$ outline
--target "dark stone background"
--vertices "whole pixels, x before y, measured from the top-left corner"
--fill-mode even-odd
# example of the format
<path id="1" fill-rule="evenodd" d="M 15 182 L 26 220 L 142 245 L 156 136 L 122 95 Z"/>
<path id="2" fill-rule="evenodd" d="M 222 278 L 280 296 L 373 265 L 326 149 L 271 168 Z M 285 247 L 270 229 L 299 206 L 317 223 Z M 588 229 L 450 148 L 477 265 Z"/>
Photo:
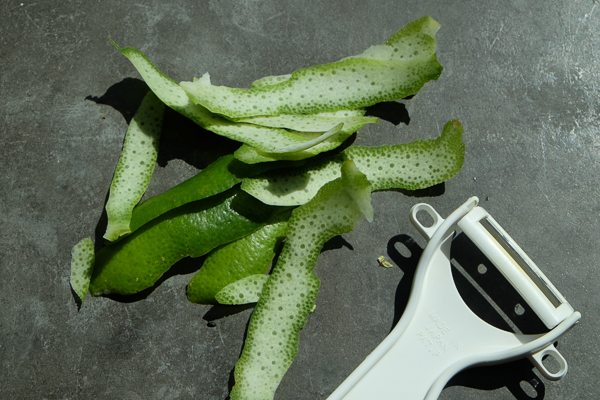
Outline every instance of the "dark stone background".
<path id="1" fill-rule="evenodd" d="M 315 267 L 322 284 L 316 308 L 302 332 L 299 355 L 278 389 L 277 399 L 325 399 L 387 334 L 400 315 L 409 290 L 414 258 L 405 261 L 403 244 L 414 238 L 413 256 L 424 243 L 408 220 L 408 211 L 416 202 L 427 201 L 444 217 L 474 194 L 583 315 L 582 322 L 557 344 L 570 365 L 569 373 L 561 382 L 546 382 L 527 360 L 498 367 L 479 368 L 460 374 L 443 392 L 440 399 L 595 399 L 600 391 L 598 330 L 600 239 L 599 33 L 600 13 L 596 0 L 508 1 L 318 1 L 260 0 L 119 2 L 94 0 L 26 2 L 7 0 L 0 5 L 0 399 L 226 399 L 233 366 L 240 352 L 251 307 L 230 310 L 190 304 L 185 297 L 185 285 L 200 264 L 187 263 L 143 300 L 128 302 L 89 297 L 79 311 L 69 287 L 70 249 L 81 238 L 95 234 L 128 123 L 146 88 L 130 63 L 108 41 L 141 49 L 174 80 L 188 80 L 209 70 L 214 84 L 244 87 L 256 79 L 356 54 L 382 41 L 411 20 L 430 14 L 443 25 L 438 34 L 438 57 L 445 70 L 438 81 L 430 83 L 414 98 L 401 101 L 411 121 L 395 125 L 384 120 L 359 132 L 355 144 L 393 144 L 437 137 L 446 120 L 459 118 L 465 126 L 466 162 L 460 174 L 434 190 L 416 193 L 389 191 L 374 194 L 375 222 L 361 221 L 353 232 L 330 244 Z M 171 112 L 166 116 L 160 160 L 147 195 L 157 194 L 188 178 L 217 157 L 236 149 L 236 144 L 194 127 Z M 398 266 L 390 269 L 377 267 L 380 254 Z"/>

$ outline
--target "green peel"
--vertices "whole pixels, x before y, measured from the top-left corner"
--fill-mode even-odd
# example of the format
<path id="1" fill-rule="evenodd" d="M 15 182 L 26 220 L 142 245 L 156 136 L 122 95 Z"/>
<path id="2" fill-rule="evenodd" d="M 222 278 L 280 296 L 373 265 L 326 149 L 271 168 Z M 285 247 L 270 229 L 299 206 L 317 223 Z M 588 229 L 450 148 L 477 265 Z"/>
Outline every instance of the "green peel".
<path id="1" fill-rule="evenodd" d="M 429 16 L 420 19 L 410 22 L 403 28 L 390 37 L 383 45 L 378 45 L 372 46 L 364 52 L 350 58 L 363 58 L 379 60 L 395 60 L 399 61 L 426 60 L 436 53 L 436 45 L 435 36 L 440 27 L 439 23 Z"/>
<path id="2" fill-rule="evenodd" d="M 298 352 L 299 332 L 305 324 L 309 313 L 313 310 L 320 282 L 313 271 L 320 251 L 325 242 L 335 236 L 352 231 L 357 221 L 364 215 L 371 219 L 372 211 L 370 200 L 371 186 L 364 175 L 356 168 L 352 162 L 348 161 L 342 167 L 342 177 L 325 185 L 310 202 L 294 210 L 287 229 L 287 238 L 277 264 L 264 287 L 249 324 L 246 342 L 241 357 L 236 365 L 234 374 L 236 383 L 231 393 L 231 400 L 264 400 L 273 398 L 277 386 Z"/>
<path id="3" fill-rule="evenodd" d="M 224 287 L 249 275 L 266 274 L 269 270 L 276 251 L 284 238 L 285 230 L 290 213 L 283 213 L 276 216 L 273 221 L 251 234 L 240 239 L 222 246 L 211 252 L 198 272 L 190 281 L 187 288 L 187 295 L 190 302 L 202 304 L 212 304 L 216 302 L 215 295 Z"/>
<path id="4" fill-rule="evenodd" d="M 425 141 L 420 140 L 410 143 L 391 146 L 369 147 L 354 146 L 346 149 L 336 156 L 305 165 L 301 167 L 270 171 L 255 177 L 245 179 L 242 184 L 242 189 L 267 204 L 276 205 L 300 205 L 309 201 L 323 185 L 341 176 L 340 167 L 345 160 L 353 160 L 358 168 L 364 173 L 372 184 L 372 190 L 395 189 L 418 190 L 446 181 L 460 171 L 464 162 L 465 147 L 462 141 L 463 128 L 459 120 L 453 120 L 446 124 L 439 138 Z"/>
<path id="5" fill-rule="evenodd" d="M 131 232 L 130 223 L 133 209 L 140 200 L 149 185 L 157 157 L 164 110 L 164 105 L 152 92 L 148 92 L 144 98 L 138 110 L 131 121 L 127 131 L 121 155 L 119 159 L 110 189 L 110 194 L 106 206 L 108 222 L 104 238 L 113 241 L 125 234 Z"/>
<path id="6" fill-rule="evenodd" d="M 365 110 L 361 109 L 355 110 L 342 110 L 337 112 L 323 113 L 301 116 L 294 116 L 298 117 L 297 121 L 303 121 L 299 124 L 291 124 L 296 128 L 303 129 L 300 125 L 311 119 L 310 125 L 315 128 L 318 123 L 323 128 L 327 127 L 334 123 L 344 123 L 340 131 L 326 139 L 305 150 L 285 153 L 275 153 L 263 152 L 245 144 L 240 147 L 234 154 L 236 159 L 247 164 L 254 164 L 284 160 L 303 160 L 314 156 L 324 152 L 336 149 L 354 133 L 360 129 L 367 123 L 377 123 L 379 119 L 372 117 L 363 117 Z M 319 137 L 320 133 L 296 131 L 297 134 L 304 137 L 308 141 Z M 281 116 L 273 117 L 256 117 L 248 118 L 258 121 L 277 121 Z M 287 118 L 289 116 L 285 115 L 283 117 Z M 311 125 L 314 121 L 315 125 Z"/>
<path id="7" fill-rule="evenodd" d="M 258 302 L 264 286 L 270 276 L 263 274 L 257 274 L 248 276 L 226 286 L 215 295 L 215 299 L 221 304 L 226 305 L 235 305 L 253 303 Z"/>
<path id="8" fill-rule="evenodd" d="M 318 114 L 296 115 L 281 114 L 281 115 L 269 117 L 265 116 L 250 117 L 237 120 L 237 122 L 247 123 L 275 128 L 285 128 L 296 131 L 305 132 L 322 132 L 329 131 L 337 125 L 342 124 L 350 129 L 349 127 L 361 127 L 368 123 L 377 123 L 379 118 L 350 115 L 346 116 L 331 116 Z M 343 111 L 347 114 L 351 114 L 348 109 Z"/>
<path id="9" fill-rule="evenodd" d="M 161 215 L 115 244 L 105 247 L 96 253 L 96 260 L 89 291 L 94 295 L 109 293 L 126 294 L 134 294 L 150 287 L 176 262 L 185 257 L 198 257 L 206 254 L 218 246 L 234 241 L 250 234 L 261 228 L 284 209 L 277 207 L 267 206 L 236 188 L 205 199 L 189 203 Z"/>
<path id="10" fill-rule="evenodd" d="M 284 127 L 294 131 L 298 135 L 304 137 L 305 141 L 297 145 L 276 151 L 272 150 L 265 152 L 247 145 L 242 146 L 235 154 L 240 161 L 251 164 L 281 160 L 296 160 L 305 159 L 329 150 L 337 148 L 354 133 L 369 123 L 378 123 L 378 118 L 372 117 L 363 117 L 364 110 L 343 110 L 338 112 L 303 115 L 292 115 L 284 114 L 276 116 L 263 116 L 244 118 L 237 121 L 271 127 Z"/>
<path id="11" fill-rule="evenodd" d="M 312 139 L 306 140 L 300 143 L 283 148 L 277 149 L 273 148 L 272 153 L 292 153 L 302 151 L 313 147 L 318 144 L 323 142 L 333 136 L 338 134 L 341 130 L 344 124 L 340 123 L 328 131 Z"/>
<path id="12" fill-rule="evenodd" d="M 298 205 L 304 204 L 314 197 L 320 188 L 328 182 L 335 180 L 341 176 L 341 166 L 344 160 L 343 154 L 339 154 L 330 158 L 319 160 L 304 167 L 272 171 L 249 179 L 245 179 L 242 184 L 242 189 L 263 202 L 267 204 L 275 204 Z"/>
<path id="13" fill-rule="evenodd" d="M 171 210 L 183 205 L 194 201 L 201 200 L 225 191 L 242 181 L 243 175 L 234 173 L 242 167 L 239 167 L 240 162 L 234 159 L 233 155 L 227 155 L 218 159 L 191 178 L 158 195 L 152 197 L 137 206 L 133 210 L 131 221 L 131 231 L 134 231 L 155 218 Z"/>
<path id="14" fill-rule="evenodd" d="M 250 165 L 241 162 L 230 154 L 222 157 L 212 163 L 194 176 L 164 192 L 148 199 L 134 208 L 131 219 L 130 228 L 132 232 L 161 215 L 171 210 L 189 203 L 207 198 L 226 191 L 241 182 L 244 178 L 256 175 L 274 168 L 283 168 L 302 165 L 305 161 L 295 162 L 284 161 L 267 164 L 266 163 Z"/>
<path id="15" fill-rule="evenodd" d="M 71 252 L 72 257 L 71 262 L 71 268 L 70 283 L 73 290 L 77 295 L 82 303 L 85 299 L 89 286 L 94 266 L 94 245 L 90 237 L 83 239 L 74 246 Z"/>
<path id="16" fill-rule="evenodd" d="M 265 116 L 284 114 L 312 114 L 322 112 L 361 108 L 385 101 L 392 101 L 416 94 L 428 81 L 437 79 L 443 70 L 435 56 L 435 33 L 440 25 L 429 17 L 425 17 L 400 30 L 383 45 L 387 52 L 378 51 L 376 57 L 369 53 L 366 57 L 352 57 L 334 63 L 319 65 L 295 71 L 290 78 L 279 83 L 255 86 L 249 89 L 224 87 L 212 85 L 208 74 L 193 82 L 181 82 L 181 86 L 195 103 L 203 106 L 215 113 L 234 119 L 261 115 Z"/>
<path id="17" fill-rule="evenodd" d="M 257 88 L 262 87 L 274 85 L 288 80 L 291 78 L 291 74 L 284 74 L 286 75 L 267 76 L 259 79 L 253 82 L 251 85 L 253 88 Z"/>
<path id="18" fill-rule="evenodd" d="M 363 171 L 372 185 L 374 190 L 380 190 L 396 188 L 411 190 L 423 189 L 448 180 L 459 172 L 464 162 L 465 148 L 462 139 L 464 129 L 459 120 L 452 120 L 445 125 L 439 138 L 432 140 L 420 140 L 404 145 L 369 147 L 357 146 L 346 149 L 343 153 L 346 159 L 355 160 L 357 167 Z"/>
<path id="19" fill-rule="evenodd" d="M 432 56 L 429 60 L 397 61 L 362 59 L 355 58 L 296 71 L 290 80 L 276 85 L 252 89 L 231 88 L 222 86 L 215 86 L 204 80 L 193 82 L 182 82 L 181 86 L 192 99 L 215 113 L 232 118 L 240 118 L 261 115 L 296 114 L 309 114 L 327 111 L 367 107 L 380 102 L 392 101 L 416 94 L 426 83 L 439 77 L 442 68 L 437 62 L 436 57 Z"/>
<path id="20" fill-rule="evenodd" d="M 348 129 L 344 127 L 335 134 L 307 149 L 298 151 L 281 153 L 265 152 L 244 144 L 239 149 L 235 151 L 234 155 L 236 159 L 247 164 L 254 164 L 284 160 L 293 161 L 305 160 L 324 152 L 338 148 L 340 145 L 362 126 L 355 127 Z M 304 137 L 307 141 L 316 139 L 321 135 L 317 133 L 301 132 L 297 132 L 298 135 Z"/>
<path id="21" fill-rule="evenodd" d="M 168 106 L 184 116 L 190 119 L 202 127 L 219 135 L 247 144 L 260 151 L 272 153 L 276 153 L 297 145 L 306 140 L 304 137 L 288 130 L 235 122 L 214 114 L 202 106 L 195 104 L 186 94 L 181 86 L 163 73 L 139 50 L 129 47 L 121 48 L 112 41 L 111 43 L 124 55 L 128 58 L 154 93 Z M 196 82 L 204 82 L 202 78 Z"/>

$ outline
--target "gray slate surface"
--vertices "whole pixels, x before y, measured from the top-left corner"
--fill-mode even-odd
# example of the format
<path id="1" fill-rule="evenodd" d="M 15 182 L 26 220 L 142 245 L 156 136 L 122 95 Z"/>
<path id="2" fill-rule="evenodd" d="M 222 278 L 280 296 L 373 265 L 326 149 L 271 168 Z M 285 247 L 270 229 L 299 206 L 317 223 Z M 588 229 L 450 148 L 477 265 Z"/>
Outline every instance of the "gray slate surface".
<path id="1" fill-rule="evenodd" d="M 188 263 L 143 300 L 126 302 L 90 297 L 79 311 L 69 288 L 70 249 L 80 238 L 95 235 L 127 125 L 144 91 L 135 69 L 108 41 L 139 48 L 175 80 L 188 80 L 209 70 L 215 84 L 244 87 L 255 79 L 345 57 L 380 42 L 411 20 L 430 14 L 443 25 L 438 35 L 438 58 L 445 69 L 439 81 L 428 84 L 414 99 L 404 101 L 411 123 L 396 125 L 383 121 L 360 132 L 355 144 L 390 144 L 437 137 L 445 121 L 457 118 L 464 124 L 467 153 L 464 169 L 433 197 L 386 191 L 374 194 L 375 221 L 363 223 L 321 255 L 316 271 L 322 282 L 316 310 L 301 333 L 300 353 L 278 389 L 277 399 L 325 399 L 388 333 L 400 311 L 394 305 L 408 292 L 407 265 L 386 269 L 377 266 L 378 255 L 400 264 L 398 235 L 406 234 L 425 244 L 407 218 L 410 207 L 421 200 L 431 203 L 444 217 L 473 194 L 520 244 L 583 316 L 582 322 L 558 343 L 571 368 L 562 382 L 546 382 L 527 362 L 469 371 L 443 391 L 440 399 L 596 399 L 600 391 L 598 366 L 600 227 L 600 181 L 599 86 L 600 10 L 596 1 L 353 1 L 303 1 L 247 0 L 162 2 L 76 1 L 21 2 L 4 0 L 0 10 L 0 399 L 226 399 L 231 371 L 240 352 L 251 307 L 233 313 L 188 303 L 184 288 L 198 264 Z M 166 122 L 162 152 L 148 195 L 157 194 L 192 175 L 219 155 L 232 151 L 236 145 L 190 126 L 171 113 Z M 537 378 L 537 394 L 526 382 Z"/>

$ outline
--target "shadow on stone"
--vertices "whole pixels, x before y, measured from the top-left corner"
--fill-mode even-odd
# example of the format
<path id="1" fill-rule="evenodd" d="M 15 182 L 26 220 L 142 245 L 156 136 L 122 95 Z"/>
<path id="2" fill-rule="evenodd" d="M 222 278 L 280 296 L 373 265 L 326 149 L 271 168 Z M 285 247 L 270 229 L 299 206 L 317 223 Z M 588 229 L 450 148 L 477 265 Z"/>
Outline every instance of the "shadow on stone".
<path id="1" fill-rule="evenodd" d="M 382 102 L 369 107 L 366 110 L 366 115 L 376 117 L 390 122 L 395 125 L 399 125 L 401 123 L 408 125 L 410 121 L 409 113 L 403 103 L 393 102 Z"/>
<path id="2" fill-rule="evenodd" d="M 533 370 L 533 366 L 529 360 L 522 359 L 507 363 L 493 366 L 477 367 L 462 371 L 456 375 L 447 383 L 446 387 L 459 386 L 463 386 L 481 390 L 494 390 L 506 387 L 516 400 L 542 400 L 545 396 L 545 385 L 537 376 Z"/>
<path id="3" fill-rule="evenodd" d="M 110 106 L 122 114 L 128 124 L 134 116 L 146 93 L 150 90 L 146 83 L 140 79 L 130 78 L 125 78 L 120 82 L 113 85 L 100 97 L 90 95 L 86 97 L 86 100 L 94 101 L 96 103 Z"/>
<path id="4" fill-rule="evenodd" d="M 393 191 L 401 193 L 406 196 L 411 197 L 417 197 L 421 198 L 428 197 L 435 197 L 442 196 L 445 192 L 445 182 L 443 182 L 427 188 L 414 190 L 398 189 L 389 189 L 389 191 Z"/>
<path id="5" fill-rule="evenodd" d="M 204 168 L 221 156 L 232 153 L 240 146 L 239 142 L 217 135 L 202 128 L 192 121 L 166 106 L 161 135 L 157 162 L 159 166 L 164 167 L 172 160 L 179 159 L 199 169 Z M 126 78 L 113 85 L 100 97 L 89 95 L 86 99 L 102 105 L 108 105 L 122 114 L 128 124 L 134 116 L 149 88 L 144 81 L 134 78 Z"/>
<path id="6" fill-rule="evenodd" d="M 70 287 L 71 293 L 75 302 L 77 306 L 77 310 L 80 311 L 83 303 L 78 295 L 73 289 L 71 285 L 69 285 Z"/>
<path id="7" fill-rule="evenodd" d="M 325 243 L 321 251 L 321 253 L 326 251 L 340 249 L 344 247 L 348 248 L 350 250 L 354 250 L 353 246 L 348 242 L 340 235 L 334 237 Z"/>
<path id="8" fill-rule="evenodd" d="M 215 321 L 238 313 L 254 307 L 256 303 L 248 303 L 250 304 L 230 305 L 223 305 L 217 304 L 212 306 L 209 310 L 202 318 L 206 321 Z"/>
<path id="9" fill-rule="evenodd" d="M 169 161 L 179 159 L 196 168 L 203 169 L 222 156 L 232 153 L 240 147 L 240 143 L 206 130 L 201 127 L 189 119 L 169 108 L 165 108 L 165 112 L 157 162 L 160 167 L 166 167 Z"/>
<path id="10" fill-rule="evenodd" d="M 395 298 L 394 317 L 390 331 L 395 327 L 405 310 L 410 296 L 412 283 L 414 279 L 415 271 L 423 250 L 416 242 L 413 238 L 406 234 L 402 234 L 393 237 L 388 241 L 387 250 L 388 255 L 395 265 L 398 265 L 404 273 L 396 290 Z"/>

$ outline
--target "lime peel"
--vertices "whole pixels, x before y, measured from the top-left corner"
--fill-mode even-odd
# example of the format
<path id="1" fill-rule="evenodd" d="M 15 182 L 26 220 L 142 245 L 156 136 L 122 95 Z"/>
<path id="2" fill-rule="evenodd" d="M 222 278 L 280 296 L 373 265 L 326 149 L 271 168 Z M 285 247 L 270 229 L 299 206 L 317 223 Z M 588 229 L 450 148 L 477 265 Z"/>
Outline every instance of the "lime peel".
<path id="1" fill-rule="evenodd" d="M 273 148 L 271 153 L 291 153 L 300 151 L 308 149 L 326 140 L 340 132 L 344 124 L 340 123 L 335 126 L 326 132 L 318 136 L 313 139 L 307 140 L 297 144 L 288 146 L 284 148 L 277 149 Z"/>
<path id="2" fill-rule="evenodd" d="M 71 262 L 71 268 L 70 283 L 73 290 L 77 295 L 82 303 L 85 299 L 89 286 L 94 266 L 95 257 L 94 252 L 94 246 L 91 238 L 87 237 L 78 242 L 72 249 L 71 253 L 72 257 Z"/>
<path id="3" fill-rule="evenodd" d="M 250 85 L 254 88 L 255 88 L 274 85 L 288 80 L 291 78 L 291 74 L 283 74 L 285 75 L 267 76 L 259 79 L 255 81 Z"/>
<path id="4" fill-rule="evenodd" d="M 161 215 L 171 210 L 194 201 L 198 201 L 223 192 L 233 187 L 245 178 L 259 174 L 274 168 L 282 168 L 301 165 L 305 163 L 304 161 L 294 162 L 283 161 L 279 162 L 248 165 L 237 160 L 232 153 L 219 158 L 194 176 L 158 195 L 153 196 L 135 207 L 132 214 L 130 228 L 132 232 Z"/>
<path id="5" fill-rule="evenodd" d="M 90 292 L 94 295 L 109 293 L 126 294 L 134 294 L 153 286 L 158 279 L 176 262 L 185 257 L 198 257 L 206 254 L 218 246 L 231 242 L 254 232 L 266 224 L 276 215 L 284 210 L 280 207 L 267 206 L 236 188 L 227 191 L 200 201 L 192 202 L 163 214 L 115 244 L 105 247 L 96 253 L 96 260 L 93 274 L 90 284 Z"/>
<path id="6" fill-rule="evenodd" d="M 326 151 L 332 150 L 338 147 L 355 132 L 363 127 L 361 126 L 352 126 L 347 129 L 345 126 L 337 133 L 307 149 L 291 152 L 278 153 L 261 151 L 246 144 L 242 145 L 239 149 L 235 151 L 234 156 L 240 161 L 249 164 L 253 164 L 264 163 L 282 160 L 290 160 L 288 161 L 303 160 L 312 157 Z M 321 135 L 313 132 L 296 132 L 296 134 L 305 138 L 305 140 L 312 140 Z"/>
<path id="7" fill-rule="evenodd" d="M 284 238 L 289 213 L 283 213 L 278 215 L 266 225 L 247 236 L 217 248 L 208 255 L 201 268 L 189 282 L 187 288 L 187 296 L 189 301 L 193 303 L 208 304 L 216 304 L 215 296 L 222 288 L 249 275 L 266 274 L 269 270 L 276 251 L 279 247 Z"/>
<path id="8" fill-rule="evenodd" d="M 299 145 L 307 139 L 303 136 L 285 129 L 273 128 L 252 124 L 234 122 L 212 113 L 203 106 L 195 104 L 187 95 L 180 85 L 160 71 L 141 51 L 130 47 L 120 47 L 115 43 L 110 41 L 122 54 L 128 58 L 154 93 L 169 107 L 198 124 L 202 127 L 219 135 L 247 144 L 260 151 L 277 153 L 282 148 L 284 152 L 289 147 Z M 208 79 L 208 75 L 196 81 L 202 83 Z"/>
<path id="9" fill-rule="evenodd" d="M 243 118 L 235 121 L 276 128 L 284 128 L 296 131 L 305 132 L 321 132 L 328 131 L 337 125 L 341 123 L 348 127 L 361 127 L 368 123 L 377 123 L 378 118 L 353 115 L 353 110 L 345 110 L 333 115 L 313 114 L 305 114 L 295 115 L 283 114 L 276 116 L 262 116 Z"/>
<path id="10" fill-rule="evenodd" d="M 357 169 L 352 161 L 346 161 L 342 167 L 342 177 L 325 185 L 311 201 L 293 211 L 288 225 L 286 241 L 276 266 L 264 287 L 249 324 L 246 342 L 241 356 L 235 368 L 235 385 L 231 393 L 231 400 L 263 400 L 273 398 L 277 386 L 298 352 L 299 331 L 305 324 L 308 314 L 313 310 L 320 282 L 313 271 L 320 251 L 325 242 L 335 236 L 352 231 L 356 222 L 365 214 L 373 214 L 364 208 L 370 208 L 371 186 L 364 175 Z"/>
<path id="11" fill-rule="evenodd" d="M 459 120 L 452 120 L 445 125 L 441 134 L 436 140 L 420 140 L 410 143 L 391 146 L 387 145 L 376 147 L 353 146 L 344 150 L 339 155 L 309 163 L 301 167 L 270 171 L 256 176 L 244 179 L 242 189 L 267 204 L 276 205 L 300 205 L 309 201 L 324 184 L 341 176 L 341 165 L 346 160 L 352 159 L 372 184 L 372 190 L 394 189 L 418 190 L 446 181 L 460 171 L 464 162 L 465 147 L 462 141 L 464 129 Z"/>
<path id="12" fill-rule="evenodd" d="M 122 152 L 116 168 L 110 188 L 110 192 L 106 207 L 108 222 L 104 238 L 113 241 L 125 234 L 131 232 L 130 223 L 133 209 L 143 196 L 151 180 L 157 158 L 164 111 L 164 104 L 150 91 L 145 96 L 138 110 L 130 122 L 125 138 Z"/>
<path id="13" fill-rule="evenodd" d="M 378 123 L 378 118 L 372 117 L 364 117 L 365 109 L 345 110 L 306 115 L 288 115 L 251 117 L 241 120 L 249 123 L 262 124 L 266 126 L 285 126 L 290 129 L 295 130 L 297 135 L 304 137 L 307 142 L 313 140 L 319 142 L 309 147 L 305 145 L 302 151 L 298 145 L 297 151 L 282 152 L 278 153 L 262 151 L 245 144 L 235 152 L 235 157 L 242 162 L 249 164 L 255 164 L 283 160 L 300 160 L 312 157 L 326 151 L 332 150 L 338 147 L 353 134 L 369 123 Z M 339 123 L 343 123 L 342 127 L 337 133 L 327 136 L 314 132 L 330 129 Z"/>
<path id="14" fill-rule="evenodd" d="M 390 262 L 386 260 L 384 256 L 379 256 L 378 259 L 379 266 L 387 268 L 391 268 L 394 266 Z"/>
<path id="15" fill-rule="evenodd" d="M 285 77 L 280 83 L 272 84 L 269 80 L 247 89 L 211 85 L 209 75 L 192 82 L 180 82 L 181 86 L 192 100 L 213 112 L 234 119 L 262 115 L 297 114 L 310 114 L 347 109 L 363 108 L 380 102 L 397 100 L 415 94 L 430 80 L 435 80 L 440 76 L 442 69 L 435 56 L 435 37 L 439 24 L 430 17 L 425 17 L 413 22 L 397 32 L 379 47 L 387 51 L 368 52 L 363 56 L 350 57 L 336 62 L 301 69 L 293 72 L 289 78 Z"/>
<path id="16" fill-rule="evenodd" d="M 194 176 L 158 195 L 151 197 L 137 206 L 133 210 L 131 222 L 131 231 L 134 231 L 155 218 L 173 209 L 193 201 L 201 200 L 225 191 L 231 188 L 242 181 L 242 177 L 236 174 L 231 171 L 231 166 L 239 162 L 231 155 L 227 155 L 218 159 L 209 165 Z"/>
<path id="17" fill-rule="evenodd" d="M 215 295 L 215 299 L 221 304 L 226 305 L 235 305 L 253 303 L 258 302 L 264 285 L 268 281 L 269 276 L 265 274 L 257 274 L 245 277 L 224 287 Z"/>

